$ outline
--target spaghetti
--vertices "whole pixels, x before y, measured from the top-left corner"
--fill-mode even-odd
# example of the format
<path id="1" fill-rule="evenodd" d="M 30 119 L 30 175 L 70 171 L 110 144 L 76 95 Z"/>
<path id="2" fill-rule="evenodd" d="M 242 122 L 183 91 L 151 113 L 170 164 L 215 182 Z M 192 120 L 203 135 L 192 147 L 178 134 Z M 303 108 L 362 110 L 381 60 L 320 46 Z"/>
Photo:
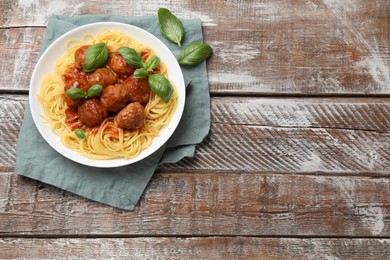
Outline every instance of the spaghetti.
<path id="1" fill-rule="evenodd" d="M 118 126 L 113 115 L 107 117 L 99 126 L 91 128 L 82 126 L 87 134 L 86 138 L 78 138 L 73 130 L 81 126 L 77 113 L 71 113 L 65 99 L 64 89 L 65 84 L 61 77 L 70 68 L 75 67 L 75 53 L 81 46 L 90 45 L 101 42 L 105 42 L 109 47 L 110 52 L 114 51 L 123 46 L 132 48 L 139 52 L 145 62 L 154 55 L 154 51 L 150 47 L 140 44 L 133 38 L 120 31 L 106 31 L 99 32 L 96 36 L 89 34 L 85 35 L 81 40 L 72 39 L 66 43 L 66 53 L 55 63 L 55 73 L 47 75 L 42 82 L 38 94 L 38 98 L 43 109 L 43 117 L 46 123 L 50 125 L 53 132 L 60 137 L 61 141 L 65 146 L 70 148 L 89 158 L 102 160 L 118 158 L 133 158 L 139 154 L 150 145 L 154 137 L 158 136 L 160 129 L 164 126 L 168 124 L 172 117 L 176 107 L 177 97 L 175 88 L 170 99 L 167 103 L 151 91 L 148 102 L 144 105 L 144 123 L 142 127 L 133 131 L 124 130 Z M 161 61 L 153 72 L 167 76 L 167 68 Z"/>

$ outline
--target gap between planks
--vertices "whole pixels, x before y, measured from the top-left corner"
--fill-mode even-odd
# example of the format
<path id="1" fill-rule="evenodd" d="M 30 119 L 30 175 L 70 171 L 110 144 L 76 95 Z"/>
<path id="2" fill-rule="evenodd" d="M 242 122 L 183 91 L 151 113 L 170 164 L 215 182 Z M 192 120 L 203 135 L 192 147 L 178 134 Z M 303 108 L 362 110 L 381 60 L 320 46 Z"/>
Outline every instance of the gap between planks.
<path id="1" fill-rule="evenodd" d="M 230 174 L 251 175 L 255 174 L 260 175 L 281 175 L 291 177 L 297 176 L 328 177 L 340 177 L 351 178 L 355 177 L 371 179 L 390 179 L 390 175 L 388 176 L 381 174 L 377 174 L 361 172 L 354 174 L 352 173 L 347 175 L 343 172 L 330 172 L 332 173 L 318 171 L 314 172 L 298 172 L 294 173 L 284 172 L 270 172 L 266 171 L 262 172 L 240 171 L 236 171 L 232 172 L 227 170 L 211 171 L 208 169 L 198 169 L 194 170 L 180 169 L 180 172 L 175 172 L 170 169 L 163 169 L 164 165 L 158 167 L 154 175 L 167 175 L 167 174 L 176 176 L 180 175 L 197 174 L 204 175 L 210 174 L 215 175 L 222 174 Z M 15 167 L 0 166 L 0 174 L 19 174 L 14 171 Z M 20 175 L 24 178 L 29 178 L 27 177 Z"/>
<path id="2" fill-rule="evenodd" d="M 109 239 L 111 238 L 115 239 L 124 238 L 272 238 L 295 239 L 360 239 L 373 240 L 382 239 L 380 240 L 390 239 L 390 236 L 360 236 L 356 235 L 352 236 L 332 236 L 294 235 L 289 236 L 287 235 L 238 235 L 228 234 L 224 235 L 214 234 L 201 235 L 197 234 L 189 234 L 181 235 L 177 234 L 149 235 L 140 235 L 118 234 L 33 234 L 35 235 L 29 234 L 10 234 L 0 233 L 0 239 L 11 238 L 23 238 L 30 239 L 28 238 L 47 239 L 61 239 L 66 238 L 70 239 L 74 238 L 75 239 L 79 238 L 88 239 L 98 239 L 105 238 Z"/>

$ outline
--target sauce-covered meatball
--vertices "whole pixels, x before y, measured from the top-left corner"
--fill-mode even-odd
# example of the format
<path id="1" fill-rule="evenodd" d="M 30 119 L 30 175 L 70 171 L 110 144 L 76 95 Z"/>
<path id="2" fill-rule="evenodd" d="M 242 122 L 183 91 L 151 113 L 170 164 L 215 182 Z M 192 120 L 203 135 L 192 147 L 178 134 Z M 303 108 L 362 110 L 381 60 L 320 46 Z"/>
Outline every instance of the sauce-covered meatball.
<path id="1" fill-rule="evenodd" d="M 101 105 L 107 109 L 107 111 L 116 112 L 120 111 L 123 108 L 128 104 L 130 100 L 125 88 L 122 84 L 116 84 L 114 85 L 110 85 L 104 89 L 103 93 L 101 97 Z"/>
<path id="2" fill-rule="evenodd" d="M 110 69 L 106 68 L 100 68 L 89 74 L 88 75 L 88 79 L 91 86 L 97 84 L 104 86 L 102 87 L 104 88 L 108 86 L 108 85 L 112 85 L 116 83 L 117 81 L 117 79 L 115 75 Z"/>
<path id="3" fill-rule="evenodd" d="M 148 79 L 146 78 L 140 78 L 128 77 L 123 83 L 130 98 L 130 101 L 134 102 L 138 102 L 142 104 L 146 104 L 149 100 L 150 90 L 148 83 Z"/>
<path id="4" fill-rule="evenodd" d="M 118 127 L 123 129 L 125 130 L 132 131 L 141 128 L 144 124 L 144 107 L 138 102 L 134 102 L 129 104 L 118 113 L 115 118 L 115 122 L 116 122 Z"/>
<path id="5" fill-rule="evenodd" d="M 67 69 L 63 75 L 62 74 L 62 79 L 65 84 L 65 90 L 75 87 L 79 88 L 84 91 L 85 91 L 89 90 L 90 84 L 84 71 L 81 70 L 75 67 L 74 67 Z"/>
<path id="6" fill-rule="evenodd" d="M 118 76 L 118 78 L 124 79 L 131 75 L 134 71 L 134 69 L 128 65 L 120 53 L 116 52 L 110 52 L 109 55 L 106 65 Z"/>
<path id="7" fill-rule="evenodd" d="M 90 45 L 85 45 L 76 50 L 74 57 L 75 55 L 75 64 L 77 68 L 83 69 L 84 63 L 84 59 L 86 50 L 87 50 Z"/>
<path id="8" fill-rule="evenodd" d="M 72 108 L 76 108 L 80 106 L 82 104 L 83 100 L 84 99 L 75 99 L 68 97 L 65 93 L 64 96 L 64 100 L 68 106 L 68 107 Z"/>
<path id="9" fill-rule="evenodd" d="M 64 92 L 71 88 L 79 88 L 83 91 L 87 91 L 89 89 L 90 85 L 90 84 L 85 73 L 81 70 L 75 67 L 66 70 L 64 74 L 62 75 L 62 79 L 65 84 L 64 88 Z M 80 99 L 73 99 L 64 94 L 64 99 L 68 106 L 71 107 L 77 107 L 82 104 L 82 100 Z"/>
<path id="10" fill-rule="evenodd" d="M 103 121 L 107 116 L 107 112 L 101 105 L 100 101 L 97 99 L 91 99 L 84 101 L 78 108 L 78 114 L 80 122 L 89 127 L 93 127 L 101 124 Z"/>

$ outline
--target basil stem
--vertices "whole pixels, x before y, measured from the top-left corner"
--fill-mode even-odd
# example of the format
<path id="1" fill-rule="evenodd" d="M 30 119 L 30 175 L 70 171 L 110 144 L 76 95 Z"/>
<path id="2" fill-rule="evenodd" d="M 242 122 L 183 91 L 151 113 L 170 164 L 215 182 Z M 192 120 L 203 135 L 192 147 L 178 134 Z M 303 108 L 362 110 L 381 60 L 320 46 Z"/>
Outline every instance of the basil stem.
<path id="1" fill-rule="evenodd" d="M 204 43 L 191 43 L 183 49 L 178 58 L 178 60 L 179 64 L 186 65 L 195 65 L 205 60 L 210 56 L 213 51 L 211 47 L 208 44 Z"/>
<path id="2" fill-rule="evenodd" d="M 88 89 L 87 93 L 86 98 L 89 98 L 94 97 L 101 93 L 101 92 L 103 88 L 103 86 L 98 84 L 96 84 L 92 86 Z"/>
<path id="3" fill-rule="evenodd" d="M 180 20 L 167 9 L 165 8 L 160 8 L 158 11 L 158 17 L 159 21 L 160 29 L 165 38 L 170 41 L 174 43 L 177 43 L 180 48 L 181 46 L 181 42 L 183 38 L 184 34 L 184 29 L 182 24 Z"/>
<path id="4" fill-rule="evenodd" d="M 140 69 L 136 69 L 134 72 L 134 75 L 132 75 L 136 78 L 143 78 L 148 76 L 148 70 L 144 68 L 138 68 Z"/>
<path id="5" fill-rule="evenodd" d="M 151 71 L 157 67 L 160 62 L 160 60 L 157 56 L 153 56 L 146 62 L 145 67 L 148 71 Z"/>
<path id="6" fill-rule="evenodd" d="M 104 67 L 108 57 L 108 48 L 106 43 L 96 43 L 87 48 L 84 58 L 84 71 L 87 72 L 91 72 L 99 68 Z"/>
<path id="7" fill-rule="evenodd" d="M 73 99 L 78 99 L 86 97 L 87 94 L 85 92 L 78 88 L 72 88 L 68 89 L 65 93 L 67 96 Z"/>
<path id="8" fill-rule="evenodd" d="M 128 65 L 135 69 L 142 68 L 143 66 L 143 60 L 140 54 L 135 49 L 123 46 L 117 49 L 117 52 L 121 54 L 125 61 Z"/>
<path id="9" fill-rule="evenodd" d="M 160 74 L 153 74 L 148 77 L 148 81 L 150 89 L 160 97 L 166 104 L 169 100 L 173 91 L 173 88 L 171 84 L 168 80 L 167 78 Z"/>
<path id="10" fill-rule="evenodd" d="M 74 130 L 75 133 L 78 138 L 82 139 L 86 138 L 86 135 L 83 129 L 79 128 L 78 128 Z"/>

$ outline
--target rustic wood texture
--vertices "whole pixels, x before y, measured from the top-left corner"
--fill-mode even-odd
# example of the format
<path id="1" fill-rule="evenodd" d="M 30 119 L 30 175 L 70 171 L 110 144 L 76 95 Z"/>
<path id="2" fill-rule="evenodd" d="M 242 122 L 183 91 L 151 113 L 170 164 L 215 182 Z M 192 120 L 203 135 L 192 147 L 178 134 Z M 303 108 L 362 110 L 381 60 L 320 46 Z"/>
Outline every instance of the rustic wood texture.
<path id="1" fill-rule="evenodd" d="M 2 62 L 0 64 L 0 90 L 22 90 L 27 91 L 29 87 L 31 76 L 37 60 L 44 34 L 44 29 L 24 28 L 17 28 L 13 29 L 0 29 L 2 46 L 0 49 L 0 55 Z"/>
<path id="2" fill-rule="evenodd" d="M 387 259 L 390 248 L 390 241 L 386 239 L 310 239 L 276 238 L 230 237 L 184 238 L 142 238 L 102 239 L 27 239 L 11 238 L 0 239 L 0 258 L 5 259 L 89 259 L 93 258 L 100 259 L 167 259 L 238 259 L 307 259 Z"/>
<path id="3" fill-rule="evenodd" d="M 116 1 L 114 5 L 107 5 L 97 0 L 80 3 L 76 1 L 39 1 L 36 5 L 29 1 L 18 1 L 4 0 L 1 8 L 4 15 L 1 22 L 4 50 L 0 50 L 1 56 L 16 55 L 9 60 L 11 64 L 3 63 L 0 67 L 0 89 L 27 89 L 30 78 L 44 32 L 44 28 L 33 28 L 29 26 L 46 26 L 48 17 L 54 14 L 62 14 L 73 15 L 91 13 L 111 13 L 119 15 L 155 15 L 159 7 L 169 7 L 178 17 L 202 19 L 205 39 L 214 49 L 214 53 L 208 64 L 211 93 L 270 94 L 276 95 L 291 94 L 329 95 L 360 94 L 390 94 L 390 51 L 389 47 L 390 33 L 390 3 L 385 0 L 375 0 L 337 1 L 333 0 L 283 1 L 248 1 L 244 3 L 237 1 L 198 1 L 191 0 L 168 2 L 163 0 L 155 1 Z M 17 53 L 11 51 L 16 45 L 20 45 Z M 126 8 L 129 4 L 133 8 Z"/>
<path id="4" fill-rule="evenodd" d="M 140 235 L 145 236 L 190 236 L 209 235 L 238 236 L 294 236 L 309 237 L 316 236 L 327 237 L 390 237 L 390 198 L 388 194 L 390 187 L 390 178 L 345 177 L 337 176 L 328 177 L 316 176 L 262 174 L 244 174 L 230 173 L 190 174 L 156 174 L 149 185 L 134 212 L 115 209 L 109 206 L 94 202 L 12 173 L 0 173 L 0 236 L 59 236 L 63 235 L 92 236 L 96 237 L 117 235 L 128 236 Z"/>
<path id="5" fill-rule="evenodd" d="M 16 159 L 16 145 L 20 129 L 24 115 L 25 106 L 27 101 L 27 96 L 0 95 L 0 169 L 3 171 L 7 171 L 12 170 L 15 165 Z"/>
<path id="6" fill-rule="evenodd" d="M 390 166 L 390 99 L 350 99 L 346 98 L 328 99 L 242 98 L 228 98 L 212 98 L 212 127 L 209 135 L 203 143 L 198 147 L 196 157 L 185 159 L 175 164 L 165 165 L 159 170 L 168 171 L 183 170 L 267 172 L 320 173 L 345 174 L 388 175 Z M 16 143 L 24 112 L 25 96 L 13 96 L 5 95 L 0 97 L 0 110 L 5 115 L 0 118 L 0 144 L 0 166 L 5 171 L 12 171 L 16 160 Z"/>
<path id="7" fill-rule="evenodd" d="M 300 1 L 252 0 L 243 1 L 149 0 L 87 1 L 65 0 L 2 0 L 0 10 L 0 259 L 66 259 L 115 258 L 222 259 L 387 259 L 390 247 L 390 0 L 304 0 Z M 100 14 L 132 16 L 139 15 L 156 15 L 158 7 L 167 7 L 180 18 L 198 18 L 202 20 L 205 41 L 212 46 L 214 52 L 207 64 L 211 98 L 212 127 L 209 135 L 197 148 L 195 158 L 187 158 L 177 163 L 160 166 L 145 191 L 134 212 L 125 211 L 92 201 L 15 173 L 16 145 L 28 96 L 29 83 L 40 49 L 49 16 L 57 14 L 71 15 Z"/>

